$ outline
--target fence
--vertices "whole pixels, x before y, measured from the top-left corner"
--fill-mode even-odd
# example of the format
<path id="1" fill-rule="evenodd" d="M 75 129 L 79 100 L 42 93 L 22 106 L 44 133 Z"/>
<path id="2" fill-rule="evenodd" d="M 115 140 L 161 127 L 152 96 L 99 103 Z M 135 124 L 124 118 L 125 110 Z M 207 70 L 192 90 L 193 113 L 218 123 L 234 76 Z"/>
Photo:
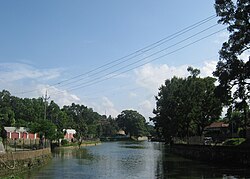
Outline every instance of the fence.
<path id="1" fill-rule="evenodd" d="M 47 139 L 42 139 L 44 140 L 38 139 L 8 139 L 4 141 L 3 142 L 4 146 L 6 151 L 12 151 L 29 150 L 35 150 L 39 149 L 48 148 L 50 147 L 50 141 Z"/>

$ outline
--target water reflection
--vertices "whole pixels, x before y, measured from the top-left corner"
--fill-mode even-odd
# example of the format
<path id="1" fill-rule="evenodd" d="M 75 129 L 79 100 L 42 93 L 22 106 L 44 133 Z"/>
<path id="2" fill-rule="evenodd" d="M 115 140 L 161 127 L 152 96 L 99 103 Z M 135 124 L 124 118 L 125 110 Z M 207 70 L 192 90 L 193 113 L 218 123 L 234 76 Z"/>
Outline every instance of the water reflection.
<path id="1" fill-rule="evenodd" d="M 229 168 L 221 166 L 213 166 L 181 158 L 170 154 L 163 144 L 159 143 L 141 142 L 112 142 L 108 143 L 104 143 L 100 145 L 91 147 L 87 147 L 79 149 L 60 149 L 53 152 L 53 159 L 49 165 L 31 172 L 25 175 L 24 178 L 68 178 L 72 179 L 77 178 L 121 178 L 119 179 L 128 178 L 147 178 L 151 179 L 156 178 L 179 179 L 222 179 L 237 179 L 250 178 L 249 171 L 248 169 L 243 169 Z"/>
<path id="2" fill-rule="evenodd" d="M 203 178 L 210 179 L 249 179 L 250 177 L 250 172 L 249 168 L 227 167 L 229 166 L 219 165 L 214 165 L 210 164 L 208 165 L 203 162 L 194 161 L 182 158 L 172 154 L 166 152 L 164 156 L 163 165 L 164 176 L 167 178 L 172 179 L 187 179 L 205 179 Z"/>

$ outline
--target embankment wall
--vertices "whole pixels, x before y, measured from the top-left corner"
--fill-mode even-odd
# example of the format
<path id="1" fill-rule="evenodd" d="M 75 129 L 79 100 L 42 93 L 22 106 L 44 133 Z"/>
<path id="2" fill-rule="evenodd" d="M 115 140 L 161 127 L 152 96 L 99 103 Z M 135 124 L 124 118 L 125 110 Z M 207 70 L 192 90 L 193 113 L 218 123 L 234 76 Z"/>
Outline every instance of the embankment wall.
<path id="1" fill-rule="evenodd" d="M 231 165 L 239 165 L 250 166 L 250 149 L 247 147 L 227 146 L 219 146 L 199 145 L 191 145 L 179 144 L 175 144 L 170 147 L 170 151 L 178 155 L 182 156 L 186 158 L 197 160 L 214 163 L 221 163 Z"/>
<path id="2" fill-rule="evenodd" d="M 30 151 L 19 151 L 11 153 L 0 154 L 0 176 L 10 175 L 27 171 L 33 168 L 36 168 L 44 165 L 49 162 L 52 158 L 50 147 L 45 149 L 36 150 Z"/>

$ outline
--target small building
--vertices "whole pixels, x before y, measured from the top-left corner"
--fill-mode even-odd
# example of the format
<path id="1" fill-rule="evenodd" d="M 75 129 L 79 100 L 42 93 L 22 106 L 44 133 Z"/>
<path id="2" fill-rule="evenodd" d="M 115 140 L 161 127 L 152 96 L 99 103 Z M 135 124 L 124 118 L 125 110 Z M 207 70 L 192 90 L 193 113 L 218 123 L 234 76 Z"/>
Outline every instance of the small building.
<path id="1" fill-rule="evenodd" d="M 225 123 L 221 121 L 217 122 L 214 122 L 209 125 L 210 126 L 205 127 L 204 134 L 205 137 L 212 137 L 212 140 L 216 142 L 220 142 L 228 138 L 229 136 L 230 138 L 230 133 L 229 124 Z"/>
<path id="2" fill-rule="evenodd" d="M 63 129 L 64 133 L 65 131 L 64 139 L 68 140 L 69 141 L 75 140 L 74 139 L 74 134 L 76 134 L 76 130 L 74 129 Z"/>
<path id="3" fill-rule="evenodd" d="M 124 130 L 120 130 L 115 134 L 120 135 L 124 135 L 125 136 L 126 135 Z"/>
<path id="4" fill-rule="evenodd" d="M 33 133 L 28 132 L 28 130 L 24 127 L 18 127 L 20 128 L 12 127 L 4 127 L 5 131 L 6 129 L 7 134 L 7 138 L 10 139 L 35 139 L 39 138 L 38 134 L 36 132 L 35 134 Z"/>

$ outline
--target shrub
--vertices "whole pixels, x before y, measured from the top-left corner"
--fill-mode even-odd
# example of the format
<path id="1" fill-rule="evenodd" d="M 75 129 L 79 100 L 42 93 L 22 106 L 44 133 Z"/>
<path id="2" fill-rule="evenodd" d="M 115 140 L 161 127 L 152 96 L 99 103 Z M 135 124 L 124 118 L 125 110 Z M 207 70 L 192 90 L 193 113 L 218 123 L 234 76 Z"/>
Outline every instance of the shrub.
<path id="1" fill-rule="evenodd" d="M 230 139 L 226 139 L 228 140 L 224 141 L 222 145 L 225 146 L 234 146 L 239 145 L 245 141 L 247 139 L 241 138 L 232 138 Z"/>
<path id="2" fill-rule="evenodd" d="M 68 143 L 69 142 L 65 139 L 62 139 L 61 144 L 62 145 L 67 145 Z"/>

